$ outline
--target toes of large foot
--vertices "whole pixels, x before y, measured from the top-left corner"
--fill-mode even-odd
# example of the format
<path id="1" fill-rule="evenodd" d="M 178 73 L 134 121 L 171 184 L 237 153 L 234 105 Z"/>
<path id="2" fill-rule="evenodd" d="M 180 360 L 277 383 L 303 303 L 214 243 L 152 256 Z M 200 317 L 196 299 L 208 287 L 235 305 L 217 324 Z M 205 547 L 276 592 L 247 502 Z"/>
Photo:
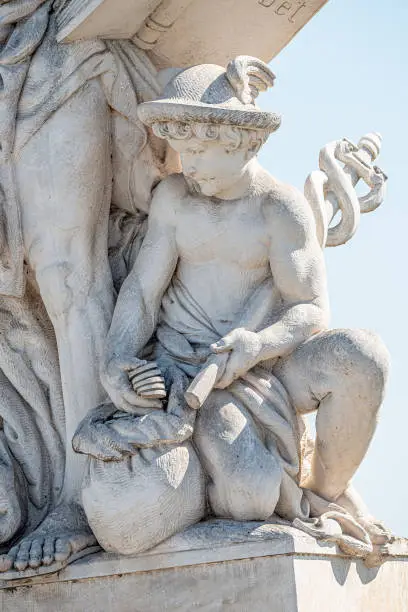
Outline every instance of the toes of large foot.
<path id="1" fill-rule="evenodd" d="M 12 548 L 10 550 L 7 554 L 0 557 L 0 572 L 6 572 L 14 569 L 18 571 L 23 571 L 29 568 L 35 569 L 39 567 L 43 561 L 43 549 L 44 537 L 38 537 L 33 540 L 31 539 L 24 540 L 20 543 Z"/>
<path id="2" fill-rule="evenodd" d="M 68 538 L 58 538 L 55 543 L 55 561 L 64 561 L 70 557 L 71 551 L 71 544 Z"/>
<path id="3" fill-rule="evenodd" d="M 43 550 L 44 538 L 36 538 L 31 545 L 29 559 L 29 568 L 36 569 L 41 566 L 43 554 Z"/>
<path id="4" fill-rule="evenodd" d="M 14 547 L 5 555 L 0 555 L 0 572 L 4 573 L 11 570 L 23 571 L 27 569 L 37 569 L 41 566 L 50 566 L 55 562 L 65 562 L 70 556 L 96 544 L 96 541 L 93 535 L 89 533 L 80 533 L 74 535 L 61 537 L 51 536 L 45 537 L 41 536 L 31 539 L 24 540 Z"/>
<path id="5" fill-rule="evenodd" d="M 45 538 L 43 548 L 42 565 L 49 566 L 54 562 L 55 558 L 55 537 L 51 536 Z"/>
<path id="6" fill-rule="evenodd" d="M 19 571 L 23 571 L 28 567 L 29 563 L 30 551 L 32 542 L 30 540 L 26 540 L 21 543 L 18 547 L 17 553 L 14 562 L 14 567 Z"/>
<path id="7" fill-rule="evenodd" d="M 15 556 L 13 554 L 13 549 L 11 549 L 8 553 L 0 556 L 0 572 L 6 572 L 13 568 L 14 563 L 14 560 Z"/>
<path id="8" fill-rule="evenodd" d="M 95 537 L 92 533 L 81 533 L 83 534 L 78 534 L 73 538 L 71 540 L 71 545 L 72 553 L 80 552 L 88 547 L 93 546 L 97 544 Z"/>

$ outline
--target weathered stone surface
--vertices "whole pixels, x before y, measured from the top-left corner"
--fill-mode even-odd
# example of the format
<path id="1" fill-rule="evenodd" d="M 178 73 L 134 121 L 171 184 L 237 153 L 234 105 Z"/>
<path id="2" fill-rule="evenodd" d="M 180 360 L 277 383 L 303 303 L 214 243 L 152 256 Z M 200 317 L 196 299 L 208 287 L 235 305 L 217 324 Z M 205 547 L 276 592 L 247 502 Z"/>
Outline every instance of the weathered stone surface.
<path id="1" fill-rule="evenodd" d="M 167 141 L 180 156 L 182 172 L 165 178 L 154 192 L 144 241 L 133 268 L 119 292 L 102 366 L 102 382 L 111 399 L 90 412 L 79 427 L 72 444 L 77 452 L 90 456 L 82 497 L 85 512 L 94 534 L 105 550 L 128 554 L 140 553 L 208 515 L 239 520 L 264 520 L 276 513 L 318 537 L 338 542 L 343 551 L 367 558 L 391 536 L 370 514 L 349 483 L 373 436 L 388 370 L 388 353 L 377 336 L 363 330 L 328 330 L 329 310 L 322 247 L 344 243 L 355 234 L 363 205 L 366 213 L 382 202 L 385 176 L 371 164 L 382 142 L 378 135 L 369 135 L 356 146 L 346 140 L 332 143 L 320 152 L 320 170 L 307 179 L 309 201 L 293 187 L 281 183 L 259 165 L 256 154 L 268 137 L 280 127 L 280 117 L 255 105 L 258 94 L 273 85 L 275 77 L 268 66 L 257 58 L 238 56 L 224 68 L 210 63 L 176 71 L 158 99 L 140 104 L 137 115 L 155 135 Z M 316 443 L 303 435 L 303 415 L 317 409 Z M 354 188 L 360 177 L 373 189 L 359 200 Z M 341 211 L 339 223 L 329 227 L 337 208 Z"/>
<path id="2" fill-rule="evenodd" d="M 408 583 L 408 548 L 405 542 L 394 543 L 390 548 L 388 560 L 379 568 L 369 569 L 360 562 L 353 561 L 341 555 L 334 545 L 318 545 L 314 539 L 290 527 L 219 521 L 199 524 L 165 542 L 154 550 L 136 557 L 121 557 L 107 553 L 100 553 L 76 562 L 59 573 L 39 579 L 1 583 L 0 606 L 6 612 L 56 612 L 101 612 L 151 612 L 176 610 L 186 612 L 196 609 L 208 612 L 216 610 L 275 612 L 343 612 L 348 609 L 354 612 L 405 612 Z"/>
<path id="3" fill-rule="evenodd" d="M 159 67 L 187 66 L 197 63 L 216 63 L 225 64 L 228 60 L 242 52 L 270 61 L 314 15 L 328 0 L 242 0 L 238 2 L 232 0 L 133 0 L 68 0 L 59 17 L 59 40 L 66 42 L 88 38 L 132 38 L 141 48 L 152 51 L 155 64 Z"/>
<path id="4" fill-rule="evenodd" d="M 323 247 L 341 245 L 354 235 L 362 212 L 369 212 L 382 203 L 386 176 L 372 163 L 380 151 L 381 137 L 370 133 L 355 146 L 346 139 L 328 144 L 320 153 L 319 170 L 308 177 L 304 194 L 276 179 L 256 161 L 259 149 L 280 124 L 280 115 L 257 107 L 257 95 L 273 85 L 275 76 L 261 59 L 240 55 L 224 66 L 203 63 L 183 70 L 174 64 L 221 59 L 241 44 L 269 59 L 283 41 L 271 31 L 266 15 L 280 22 L 285 41 L 321 3 L 265 0 L 254 3 L 156 1 L 123 5 L 100 1 L 26 0 L 0 3 L 0 75 L 3 86 L 0 103 L 0 304 L 3 315 L 0 332 L 0 545 L 0 568 L 5 580 L 13 580 L 17 571 L 41 579 L 100 545 L 107 551 L 128 555 L 146 552 L 189 526 L 212 516 L 240 521 L 265 520 L 275 514 L 317 539 L 338 544 L 342 552 L 379 565 L 392 536 L 372 517 L 350 484 L 374 433 L 388 371 L 388 353 L 376 335 L 360 330 L 328 330 L 329 313 Z M 56 31 L 87 15 L 83 25 L 95 19 L 99 37 L 60 44 Z M 317 410 L 315 442 L 305 431 L 304 414 Z M 369 194 L 359 198 L 354 187 L 361 178 L 369 186 Z M 233 6 L 230 36 L 225 36 L 224 14 Z M 135 35 L 132 40 L 100 38 L 131 35 L 120 29 L 120 19 Z M 235 537 L 237 526 L 225 523 L 222 530 Z M 339 222 L 330 227 L 338 210 Z"/>

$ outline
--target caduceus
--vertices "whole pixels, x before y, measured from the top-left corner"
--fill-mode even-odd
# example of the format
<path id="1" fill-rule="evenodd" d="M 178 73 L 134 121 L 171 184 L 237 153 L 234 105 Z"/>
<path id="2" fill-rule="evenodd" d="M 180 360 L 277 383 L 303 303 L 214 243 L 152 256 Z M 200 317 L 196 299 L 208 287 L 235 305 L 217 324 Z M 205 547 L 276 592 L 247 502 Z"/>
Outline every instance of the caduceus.
<path id="1" fill-rule="evenodd" d="M 320 170 L 312 172 L 306 179 L 304 193 L 315 215 L 317 234 L 321 246 L 337 246 L 343 244 L 352 238 L 359 224 L 360 214 L 373 211 L 383 202 L 387 177 L 381 169 L 373 163 L 379 154 L 381 147 L 382 139 L 379 133 L 369 133 L 361 138 L 357 146 L 346 138 L 330 143 L 320 150 L 319 163 Z M 361 179 L 371 188 L 366 195 L 358 198 L 355 187 Z M 342 214 L 339 221 L 335 226 L 330 225 L 339 210 Z"/>
<path id="2" fill-rule="evenodd" d="M 350 240 L 357 230 L 361 213 L 367 213 L 376 209 L 384 201 L 387 176 L 374 162 L 380 153 L 382 138 L 378 133 L 369 133 L 361 138 L 356 146 L 347 138 L 332 142 L 321 149 L 319 157 L 319 170 L 312 172 L 306 179 L 304 192 L 314 214 L 318 239 L 321 246 L 338 246 Z M 186 403 L 195 410 L 201 407 L 215 386 L 219 377 L 219 372 L 223 370 L 228 353 L 212 355 L 192 381 L 185 394 Z M 143 398 L 165 399 L 166 395 L 165 382 L 156 363 L 150 362 L 142 365 L 128 374 L 135 391 Z M 270 292 L 269 287 L 263 287 L 254 297 L 252 320 L 237 321 L 235 327 L 244 327 L 250 331 L 255 331 L 269 306 Z M 369 187 L 368 193 L 358 198 L 355 188 L 360 179 Z M 341 216 L 337 224 L 331 225 L 338 212 Z"/>

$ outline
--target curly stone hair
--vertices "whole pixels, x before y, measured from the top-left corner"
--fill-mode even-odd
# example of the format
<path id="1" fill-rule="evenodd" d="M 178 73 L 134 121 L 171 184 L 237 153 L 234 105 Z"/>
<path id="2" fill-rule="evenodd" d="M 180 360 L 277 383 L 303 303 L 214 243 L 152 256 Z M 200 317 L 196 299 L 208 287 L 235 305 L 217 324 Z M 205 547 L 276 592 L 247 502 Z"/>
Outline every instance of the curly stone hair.
<path id="1" fill-rule="evenodd" d="M 267 130 L 258 130 L 229 125 L 192 122 L 188 123 L 179 121 L 169 121 L 165 122 L 156 122 L 151 125 L 154 134 L 160 138 L 168 140 L 186 140 L 190 138 L 195 137 L 203 141 L 214 141 L 218 140 L 225 145 L 226 151 L 231 152 L 240 149 L 245 149 L 252 152 L 257 153 L 261 146 L 265 143 L 271 132 Z"/>

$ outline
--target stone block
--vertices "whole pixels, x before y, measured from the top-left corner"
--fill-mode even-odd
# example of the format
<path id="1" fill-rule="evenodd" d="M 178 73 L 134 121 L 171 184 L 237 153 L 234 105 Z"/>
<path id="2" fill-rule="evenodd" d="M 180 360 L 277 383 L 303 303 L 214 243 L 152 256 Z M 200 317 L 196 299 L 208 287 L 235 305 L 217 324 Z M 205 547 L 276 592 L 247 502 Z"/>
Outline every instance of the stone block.
<path id="1" fill-rule="evenodd" d="M 232 612 L 345 612 L 406 612 L 408 608 L 406 595 L 408 588 L 408 547 L 405 541 L 398 541 L 391 545 L 388 559 L 381 567 L 368 568 L 360 561 L 352 560 L 339 553 L 334 545 L 320 544 L 313 538 L 289 526 L 215 520 L 199 524 L 174 537 L 147 553 L 133 557 L 121 557 L 106 553 L 99 553 L 83 558 L 56 574 L 0 583 L 0 609 L 5 612 L 84 612 L 148 612 L 169 611 L 190 612 L 195 609 L 210 612 L 221 610 Z"/>
<path id="2" fill-rule="evenodd" d="M 65 42 L 97 37 L 104 38 L 131 38 L 144 49 L 151 50 L 154 61 L 158 67 L 185 66 L 203 63 L 218 63 L 224 66 L 231 58 L 243 53 L 269 61 L 280 51 L 328 0 L 240 0 L 166 0 L 162 2 L 156 0 L 69 0 L 59 15 L 59 40 Z"/>

